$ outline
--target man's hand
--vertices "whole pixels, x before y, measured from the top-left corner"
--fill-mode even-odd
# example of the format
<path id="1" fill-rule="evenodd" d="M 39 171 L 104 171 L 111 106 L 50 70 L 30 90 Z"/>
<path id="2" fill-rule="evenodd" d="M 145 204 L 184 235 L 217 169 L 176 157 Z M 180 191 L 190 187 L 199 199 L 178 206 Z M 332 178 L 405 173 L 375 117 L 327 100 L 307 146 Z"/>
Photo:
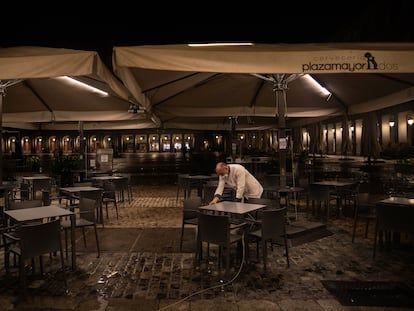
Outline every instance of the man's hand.
<path id="1" fill-rule="evenodd" d="M 219 198 L 218 197 L 214 197 L 209 203 L 211 205 L 212 204 L 216 204 L 219 200 Z"/>

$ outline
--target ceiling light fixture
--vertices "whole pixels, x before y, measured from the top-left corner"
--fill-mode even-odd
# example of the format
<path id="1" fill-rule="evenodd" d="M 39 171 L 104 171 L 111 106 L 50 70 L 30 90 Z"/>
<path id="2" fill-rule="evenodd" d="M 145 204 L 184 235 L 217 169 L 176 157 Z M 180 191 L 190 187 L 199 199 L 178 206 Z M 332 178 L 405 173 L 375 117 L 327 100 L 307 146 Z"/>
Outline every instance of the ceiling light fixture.
<path id="1" fill-rule="evenodd" d="M 250 46 L 254 45 L 253 43 L 249 42 L 225 42 L 221 43 L 217 42 L 213 42 L 211 43 L 191 43 L 187 45 L 190 47 L 203 47 L 222 46 Z"/>
<path id="2" fill-rule="evenodd" d="M 68 76 L 61 76 L 63 77 L 58 77 L 58 79 L 64 79 L 68 81 L 70 83 L 87 90 L 98 93 L 104 96 L 108 96 L 110 95 L 106 92 L 102 90 L 85 83 Z"/>
<path id="3" fill-rule="evenodd" d="M 128 113 L 136 114 L 139 113 L 143 113 L 144 111 L 145 110 L 141 110 L 139 106 L 137 104 L 133 103 L 131 103 L 128 110 Z"/>
<path id="4" fill-rule="evenodd" d="M 328 101 L 331 99 L 332 95 L 332 93 L 324 87 L 310 75 L 309 74 L 305 74 L 303 77 L 308 81 L 310 85 L 311 85 L 317 90 L 324 96 L 326 97 L 326 101 Z"/>

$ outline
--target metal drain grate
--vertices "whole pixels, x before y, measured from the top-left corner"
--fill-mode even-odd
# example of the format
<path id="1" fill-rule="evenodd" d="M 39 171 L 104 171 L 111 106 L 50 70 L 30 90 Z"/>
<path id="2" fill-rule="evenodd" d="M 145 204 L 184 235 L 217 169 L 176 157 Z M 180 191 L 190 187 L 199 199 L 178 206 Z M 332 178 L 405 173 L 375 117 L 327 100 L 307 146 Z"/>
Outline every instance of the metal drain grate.
<path id="1" fill-rule="evenodd" d="M 347 281 L 327 280 L 323 280 L 322 283 L 327 290 L 336 297 L 336 298 L 343 306 L 373 306 L 396 307 L 414 307 L 414 289 L 409 287 L 405 283 L 399 282 L 367 281 Z"/>

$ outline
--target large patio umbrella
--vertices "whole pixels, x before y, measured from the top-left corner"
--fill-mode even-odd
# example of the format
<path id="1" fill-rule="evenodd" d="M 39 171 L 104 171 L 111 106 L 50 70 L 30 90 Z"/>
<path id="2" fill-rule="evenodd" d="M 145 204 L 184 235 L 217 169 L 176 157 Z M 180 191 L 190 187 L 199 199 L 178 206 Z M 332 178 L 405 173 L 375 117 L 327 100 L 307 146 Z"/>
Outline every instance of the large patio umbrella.
<path id="1" fill-rule="evenodd" d="M 379 141 L 379 136 L 378 117 L 376 112 L 370 112 L 364 116 L 363 121 L 362 133 L 361 140 L 361 155 L 367 158 L 369 163 L 372 159 L 376 159 L 380 157 L 381 147 Z"/>
<path id="2" fill-rule="evenodd" d="M 41 130 L 45 129 L 70 130 L 78 130 L 81 124 L 81 131 L 85 129 L 106 128 L 110 129 L 119 127 L 123 121 L 128 122 L 129 127 L 140 128 L 154 127 L 154 123 L 149 119 L 145 113 L 129 113 L 130 106 L 137 103 L 125 87 L 102 62 L 97 52 L 55 48 L 35 47 L 0 48 L 0 134 L 3 127 Z M 2 148 L 0 148 L 0 184 L 2 181 Z"/>
<path id="3" fill-rule="evenodd" d="M 322 155 L 323 151 L 322 144 L 322 134 L 323 136 L 322 126 L 320 122 L 316 122 L 316 123 L 311 124 L 309 130 L 310 142 L 310 146 L 309 148 L 314 157 L 317 153 L 318 154 Z"/>
<path id="4" fill-rule="evenodd" d="M 212 130 L 223 129 L 223 118 L 238 117 L 238 129 L 277 128 L 278 124 L 274 90 L 278 87 L 272 78 L 276 75 L 296 75 L 296 78 L 287 83 L 286 93 L 286 128 L 302 127 L 315 122 L 315 118 L 324 118 L 341 117 L 345 112 L 350 115 L 359 114 L 403 103 L 414 99 L 414 43 L 330 43 L 328 44 L 290 44 L 214 45 L 169 45 L 113 47 L 113 67 L 115 73 L 144 108 L 158 117 L 159 125 L 166 128 L 210 129 Z M 320 85 L 332 93 L 328 95 L 322 91 Z M 318 83 L 310 83 L 310 76 Z"/>
<path id="5" fill-rule="evenodd" d="M 128 113 L 130 106 L 136 102 L 129 91 L 102 62 L 97 52 L 56 48 L 36 47 L 14 47 L 10 48 L 0 48 L 0 87 L 3 91 L 3 101 L 2 118 L 3 126 L 16 128 L 37 129 L 65 129 L 77 129 L 79 121 L 84 121 L 84 129 L 93 128 L 105 128 L 104 122 L 108 129 L 116 128 L 120 121 L 135 122 L 135 128 L 148 127 L 147 116 L 143 110 L 138 113 Z"/>
<path id="6" fill-rule="evenodd" d="M 292 139 L 290 140 L 291 142 L 291 150 L 292 150 L 294 154 L 299 154 L 303 149 L 303 143 L 301 129 L 299 128 L 293 128 L 292 131 L 292 136 L 291 134 Z"/>
<path id="7" fill-rule="evenodd" d="M 349 122 L 348 115 L 345 114 L 343 117 L 342 122 L 342 134 L 341 151 L 342 157 L 343 155 L 346 159 L 351 151 L 352 153 L 352 142 L 350 137 L 349 126 Z"/>

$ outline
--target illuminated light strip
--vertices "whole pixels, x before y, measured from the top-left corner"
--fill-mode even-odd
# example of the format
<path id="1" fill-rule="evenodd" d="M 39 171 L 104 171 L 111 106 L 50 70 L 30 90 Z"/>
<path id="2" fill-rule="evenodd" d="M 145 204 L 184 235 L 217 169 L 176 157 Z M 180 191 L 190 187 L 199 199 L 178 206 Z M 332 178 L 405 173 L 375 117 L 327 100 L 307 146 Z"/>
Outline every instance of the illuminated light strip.
<path id="1" fill-rule="evenodd" d="M 235 42 L 233 43 L 191 43 L 187 45 L 190 47 L 201 47 L 218 46 L 251 46 L 255 44 L 248 42 Z"/>
<path id="2" fill-rule="evenodd" d="M 327 101 L 331 98 L 332 94 L 331 92 L 317 82 L 311 75 L 307 74 L 306 73 L 303 77 L 307 79 L 307 81 L 308 81 L 325 96 Z"/>
<path id="3" fill-rule="evenodd" d="M 72 84 L 74 84 L 85 89 L 98 93 L 104 96 L 108 96 L 110 95 L 106 92 L 102 90 L 85 83 L 68 76 L 61 76 L 63 77 L 58 77 L 58 79 L 63 79 L 67 81 Z"/>

